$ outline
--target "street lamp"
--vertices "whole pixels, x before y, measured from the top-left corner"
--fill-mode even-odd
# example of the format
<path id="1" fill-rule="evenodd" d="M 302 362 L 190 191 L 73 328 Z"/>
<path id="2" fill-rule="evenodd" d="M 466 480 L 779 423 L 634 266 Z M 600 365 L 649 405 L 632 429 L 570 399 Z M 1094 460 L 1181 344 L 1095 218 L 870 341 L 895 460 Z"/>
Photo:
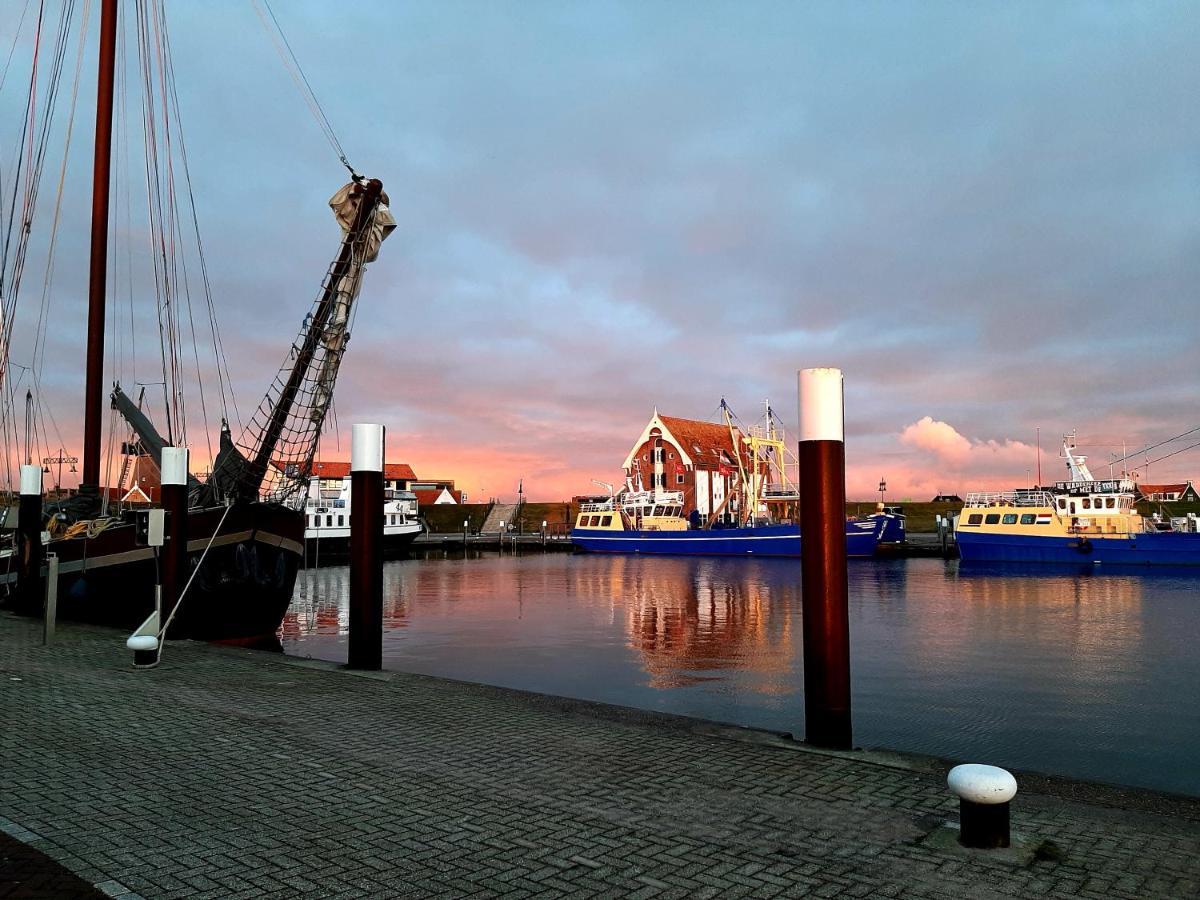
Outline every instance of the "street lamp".
<path id="1" fill-rule="evenodd" d="M 467 546 L 468 536 L 469 520 L 464 520 L 463 523 L 464 549 Z"/>
<path id="2" fill-rule="evenodd" d="M 886 480 L 881 477 L 878 487 L 880 494 L 880 501 L 881 507 L 884 503 L 884 495 L 887 488 Z"/>
<path id="3" fill-rule="evenodd" d="M 541 524 L 542 530 L 542 543 L 545 547 L 547 538 L 547 526 L 548 524 L 546 520 L 543 520 Z"/>

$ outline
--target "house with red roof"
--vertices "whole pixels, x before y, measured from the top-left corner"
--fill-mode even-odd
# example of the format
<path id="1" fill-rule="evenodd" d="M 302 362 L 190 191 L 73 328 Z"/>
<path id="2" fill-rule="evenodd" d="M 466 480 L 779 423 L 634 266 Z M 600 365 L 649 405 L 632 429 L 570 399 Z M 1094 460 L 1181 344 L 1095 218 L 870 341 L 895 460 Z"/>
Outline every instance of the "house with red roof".
<path id="1" fill-rule="evenodd" d="M 684 494 L 683 516 L 690 516 L 694 510 L 701 516 L 730 516 L 737 510 L 739 471 L 751 467 L 750 455 L 738 427 L 658 414 L 657 408 L 623 462 L 623 468 L 635 489 L 680 491 Z"/>
<path id="2" fill-rule="evenodd" d="M 1191 481 L 1187 481 L 1182 483 L 1160 484 L 1137 483 L 1137 492 L 1141 500 L 1160 502 L 1197 502 L 1200 498 Z"/>

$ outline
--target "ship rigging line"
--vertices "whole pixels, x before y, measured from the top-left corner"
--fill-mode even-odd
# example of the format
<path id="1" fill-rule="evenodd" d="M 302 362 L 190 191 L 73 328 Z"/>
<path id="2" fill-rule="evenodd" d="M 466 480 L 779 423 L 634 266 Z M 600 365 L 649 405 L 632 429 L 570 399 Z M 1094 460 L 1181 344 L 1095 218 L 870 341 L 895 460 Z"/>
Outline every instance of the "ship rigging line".
<path id="1" fill-rule="evenodd" d="M 1200 425 L 1189 430 L 1167 439 L 1130 453 L 1127 453 L 1118 460 L 1114 461 L 1113 465 L 1124 462 L 1132 458 L 1146 454 L 1149 451 L 1165 445 L 1200 431 Z M 1165 459 L 1176 454 L 1200 445 L 1192 445 L 1192 447 L 1184 448 L 1152 461 L 1149 464 Z"/>
<path id="2" fill-rule="evenodd" d="M 358 174 L 348 160 L 345 151 L 298 60 L 268 0 L 251 0 L 263 26 L 308 108 L 341 162 L 356 181 L 360 180 Z"/>

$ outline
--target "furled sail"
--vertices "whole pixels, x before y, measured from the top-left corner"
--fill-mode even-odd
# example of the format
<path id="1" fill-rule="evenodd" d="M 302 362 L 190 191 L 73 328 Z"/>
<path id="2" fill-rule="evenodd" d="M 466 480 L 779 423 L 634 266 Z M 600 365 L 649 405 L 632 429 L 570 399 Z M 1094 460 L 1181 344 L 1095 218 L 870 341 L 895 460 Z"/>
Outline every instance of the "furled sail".
<path id="1" fill-rule="evenodd" d="M 322 421 L 332 396 L 339 365 L 350 335 L 348 329 L 354 302 L 360 291 L 365 264 L 377 259 L 381 244 L 396 227 L 396 222 L 388 207 L 389 200 L 386 193 L 381 192 L 374 214 L 346 271 L 332 287 L 334 298 L 329 321 L 320 340 L 325 354 L 317 377 L 313 407 L 309 412 L 314 422 Z M 347 237 L 355 226 L 363 196 L 363 190 L 357 182 L 350 182 L 337 191 L 328 203 Z"/>

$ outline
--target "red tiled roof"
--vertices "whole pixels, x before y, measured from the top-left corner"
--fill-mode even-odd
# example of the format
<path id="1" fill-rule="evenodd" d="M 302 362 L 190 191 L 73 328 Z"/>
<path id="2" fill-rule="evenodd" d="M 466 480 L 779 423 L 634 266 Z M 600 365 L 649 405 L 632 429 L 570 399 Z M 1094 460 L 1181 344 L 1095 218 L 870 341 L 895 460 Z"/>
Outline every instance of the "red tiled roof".
<path id="1" fill-rule="evenodd" d="M 443 489 L 430 489 L 426 490 L 417 490 L 413 492 L 417 498 L 419 506 L 430 506 L 436 504 L 437 500 L 443 494 Z M 461 503 L 461 492 L 455 491 L 450 491 L 450 493 L 456 503 Z"/>
<path id="2" fill-rule="evenodd" d="M 1154 494 L 1159 494 L 1176 493 L 1181 494 L 1187 490 L 1189 482 L 1172 484 L 1160 484 L 1138 483 L 1137 486 L 1138 491 L 1144 496 L 1148 496 Z"/>
<path id="3" fill-rule="evenodd" d="M 347 477 L 350 473 L 350 461 L 320 461 L 314 460 L 312 467 L 312 474 L 319 477 L 333 479 Z M 416 476 L 413 470 L 408 464 L 396 463 L 385 463 L 384 470 L 384 480 L 416 480 Z"/>
<path id="4" fill-rule="evenodd" d="M 726 425 L 668 416 L 659 414 L 659 419 L 694 463 L 712 466 L 720 463 L 720 451 L 725 451 L 731 463 L 735 462 L 732 455 L 734 447 L 729 429 Z M 747 449 L 738 443 L 744 461 L 748 462 Z M 735 432 L 740 439 L 740 432 L 735 428 Z"/>

